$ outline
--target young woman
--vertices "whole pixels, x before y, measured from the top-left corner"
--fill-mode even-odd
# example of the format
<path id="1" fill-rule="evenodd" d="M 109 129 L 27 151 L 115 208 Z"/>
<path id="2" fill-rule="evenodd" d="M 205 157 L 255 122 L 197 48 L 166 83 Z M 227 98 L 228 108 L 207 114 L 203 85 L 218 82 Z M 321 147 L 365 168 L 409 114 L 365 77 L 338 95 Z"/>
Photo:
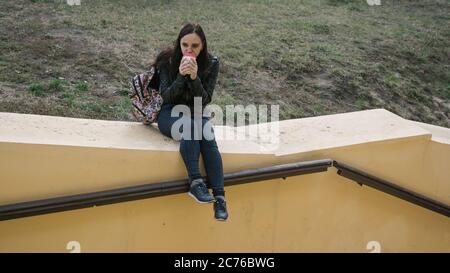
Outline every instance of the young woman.
<path id="1" fill-rule="evenodd" d="M 180 152 L 186 167 L 189 177 L 190 188 L 188 194 L 201 203 L 209 203 L 214 202 L 214 213 L 217 220 L 225 221 L 228 217 L 225 199 L 223 168 L 221 156 L 211 128 L 208 128 L 211 136 L 205 138 L 204 129 L 209 119 L 201 115 L 196 120 L 194 116 L 198 109 L 194 109 L 194 98 L 201 99 L 200 109 L 202 113 L 205 106 L 211 102 L 215 85 L 217 80 L 219 68 L 219 60 L 208 52 L 206 37 L 200 25 L 188 23 L 181 30 L 173 46 L 166 49 L 159 53 L 154 64 L 159 74 L 160 85 L 159 90 L 163 99 L 163 104 L 157 120 L 159 129 L 164 135 L 180 141 Z M 199 159 L 200 153 L 203 158 L 207 175 L 207 182 L 211 186 L 214 197 L 211 195 L 204 180 L 202 179 L 199 167 Z M 175 116 L 172 116 L 172 108 L 183 105 L 191 111 L 189 115 L 177 112 Z M 173 128 L 182 121 L 183 126 Z M 200 131 L 202 135 L 194 135 Z"/>

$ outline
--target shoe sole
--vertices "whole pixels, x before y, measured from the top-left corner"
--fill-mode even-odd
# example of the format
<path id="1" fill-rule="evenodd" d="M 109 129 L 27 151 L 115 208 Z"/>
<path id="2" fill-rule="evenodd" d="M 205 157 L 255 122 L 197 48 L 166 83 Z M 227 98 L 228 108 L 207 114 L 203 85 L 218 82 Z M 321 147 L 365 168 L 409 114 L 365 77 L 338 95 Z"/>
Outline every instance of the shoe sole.
<path id="1" fill-rule="evenodd" d="M 217 218 L 215 218 L 215 220 L 224 222 L 228 219 Z"/>
<path id="2" fill-rule="evenodd" d="M 203 201 L 199 200 L 192 194 L 190 193 L 192 192 L 188 192 L 188 195 L 192 197 L 195 201 L 201 204 L 207 204 L 215 202 L 215 201 L 214 199 L 210 201 Z"/>

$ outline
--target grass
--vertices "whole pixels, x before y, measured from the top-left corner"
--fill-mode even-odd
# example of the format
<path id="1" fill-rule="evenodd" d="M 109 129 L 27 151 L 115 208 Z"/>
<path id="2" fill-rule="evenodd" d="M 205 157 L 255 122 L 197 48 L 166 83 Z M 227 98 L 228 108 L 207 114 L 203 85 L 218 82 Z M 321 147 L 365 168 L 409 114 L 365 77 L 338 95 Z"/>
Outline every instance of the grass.
<path id="1" fill-rule="evenodd" d="M 33 83 L 30 87 L 29 89 L 32 94 L 38 97 L 44 97 L 46 94 L 44 88 L 41 84 L 37 83 Z"/>
<path id="2" fill-rule="evenodd" d="M 56 92 L 60 92 L 64 91 L 63 82 L 59 79 L 54 79 L 50 81 L 48 87 L 49 85 L 49 89 Z"/>
<path id="3" fill-rule="evenodd" d="M 79 81 L 78 81 L 75 86 L 75 87 L 78 92 L 86 92 L 88 91 L 88 87 L 87 83 Z"/>
<path id="4" fill-rule="evenodd" d="M 384 0 L 381 6 L 370 6 L 363 0 L 341 0 L 269 1 L 261 0 L 239 1 L 211 1 L 139 0 L 127 1 L 111 0 L 81 1 L 81 6 L 70 6 L 59 0 L 8 0 L 0 2 L 0 111 L 23 111 L 31 113 L 117 120 L 132 120 L 126 92 L 129 78 L 135 73 L 142 71 L 161 48 L 172 43 L 182 25 L 188 21 L 201 22 L 207 36 L 209 50 L 221 59 L 221 68 L 212 103 L 222 106 L 230 104 L 280 104 L 280 119 L 298 118 L 376 108 L 385 108 L 405 118 L 442 126 L 450 127 L 450 32 L 448 27 L 450 19 L 450 3 L 446 0 L 427 1 Z M 13 106 L 27 104 L 17 110 Z"/>

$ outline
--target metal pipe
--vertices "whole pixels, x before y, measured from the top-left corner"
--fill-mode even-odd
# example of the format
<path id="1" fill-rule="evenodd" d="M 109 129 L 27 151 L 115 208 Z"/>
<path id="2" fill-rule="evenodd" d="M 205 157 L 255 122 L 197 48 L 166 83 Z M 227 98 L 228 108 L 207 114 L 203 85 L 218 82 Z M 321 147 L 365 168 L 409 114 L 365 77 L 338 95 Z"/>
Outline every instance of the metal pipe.
<path id="1" fill-rule="evenodd" d="M 279 165 L 224 174 L 225 186 L 235 185 L 273 179 L 326 171 L 332 165 L 338 169 L 338 174 L 353 180 L 362 185 L 366 185 L 441 214 L 450 217 L 450 209 L 447 205 L 431 199 L 351 167 L 345 164 L 329 159 L 324 159 Z M 183 193 L 188 191 L 188 179 L 163 182 L 153 183 L 110 190 L 90 193 L 66 196 L 0 206 L 0 221 L 44 214 L 71 210 L 117 203 L 161 196 Z"/>
<path id="2" fill-rule="evenodd" d="M 355 181 L 362 186 L 362 185 L 366 185 L 409 202 L 438 213 L 446 216 L 450 218 L 450 207 L 445 204 L 431 199 L 418 193 L 411 191 L 399 186 L 364 172 L 356 169 L 345 164 L 334 161 L 333 164 L 338 170 L 337 173 L 340 175 L 348 178 Z"/>
<path id="3" fill-rule="evenodd" d="M 66 196 L 0 206 L 0 221 L 44 214 L 58 212 L 116 203 L 187 192 L 188 190 L 188 179 L 167 182 L 151 183 L 142 185 L 89 193 Z M 284 178 L 297 175 L 304 174 L 327 171 L 328 167 L 332 166 L 332 159 L 324 159 L 279 165 L 224 174 L 225 186 L 248 183 L 278 178 Z"/>

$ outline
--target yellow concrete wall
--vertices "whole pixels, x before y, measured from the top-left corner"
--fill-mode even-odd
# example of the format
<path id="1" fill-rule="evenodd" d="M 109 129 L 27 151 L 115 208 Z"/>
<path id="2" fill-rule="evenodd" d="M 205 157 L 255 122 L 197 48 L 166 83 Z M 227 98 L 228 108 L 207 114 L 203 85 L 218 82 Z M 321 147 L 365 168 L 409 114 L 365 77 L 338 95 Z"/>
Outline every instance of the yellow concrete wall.
<path id="1" fill-rule="evenodd" d="M 382 252 L 450 252 L 450 218 L 441 215 L 356 183 L 336 174 L 336 168 L 330 168 L 328 172 L 272 180 L 226 188 L 230 219 L 226 222 L 214 221 L 212 205 L 199 205 L 185 194 L 181 194 L 5 221 L 0 222 L 0 252 L 22 251 L 53 252 L 68 252 L 66 246 L 69 241 L 79 241 L 82 252 L 200 252 L 370 252 L 365 248 L 370 241 L 380 242 Z M 123 123 L 0 113 L 0 205 L 4 204 L 181 178 L 187 175 L 175 143 L 161 136 L 155 130 L 145 129 L 137 123 Z M 273 153 L 262 152 L 261 143 L 219 141 L 226 172 L 276 164 L 316 159 L 332 158 L 450 205 L 450 144 L 444 140 L 450 139 L 449 129 L 440 128 L 439 140 L 433 139 L 433 130 L 405 120 L 384 110 L 373 110 L 280 122 L 281 144 Z M 30 128 L 33 124 L 39 124 L 38 128 Z"/>

